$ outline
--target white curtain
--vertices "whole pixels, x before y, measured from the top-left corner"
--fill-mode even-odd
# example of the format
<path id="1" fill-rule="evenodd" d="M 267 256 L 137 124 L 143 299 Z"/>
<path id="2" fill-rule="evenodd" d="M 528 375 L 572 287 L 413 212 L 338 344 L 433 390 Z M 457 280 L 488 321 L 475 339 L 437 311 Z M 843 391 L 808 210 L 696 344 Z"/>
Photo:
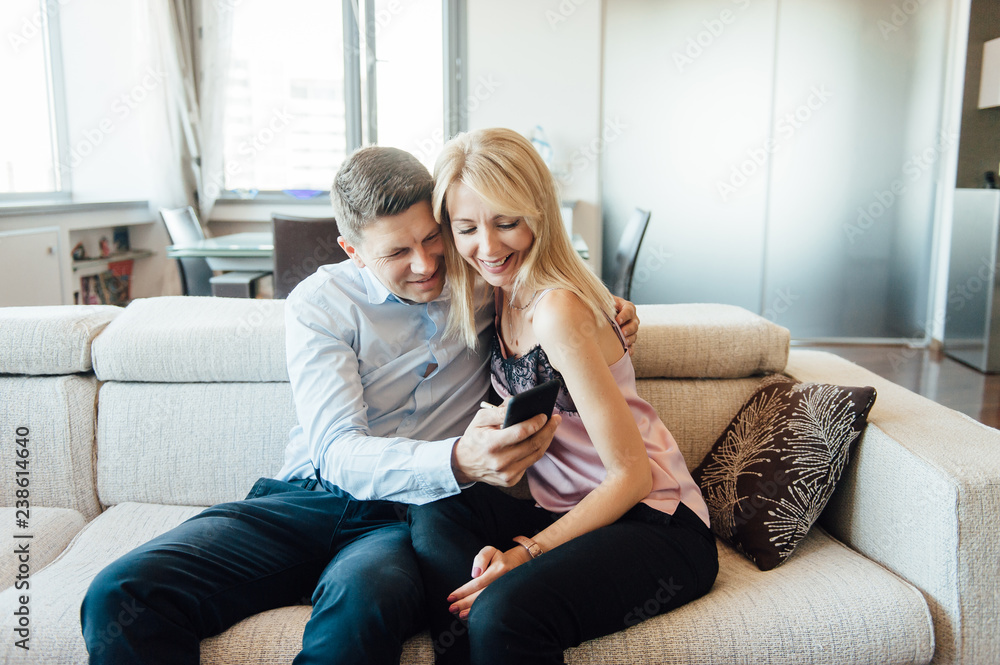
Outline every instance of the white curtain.
<path id="1" fill-rule="evenodd" d="M 197 205 L 202 225 L 206 224 L 216 201 L 224 189 L 223 127 L 226 85 L 231 43 L 233 4 L 224 0 L 152 0 L 147 4 L 154 58 L 165 74 L 164 117 L 167 160 L 160 173 L 170 182 L 164 184 L 164 199 L 174 201 L 163 205 Z"/>

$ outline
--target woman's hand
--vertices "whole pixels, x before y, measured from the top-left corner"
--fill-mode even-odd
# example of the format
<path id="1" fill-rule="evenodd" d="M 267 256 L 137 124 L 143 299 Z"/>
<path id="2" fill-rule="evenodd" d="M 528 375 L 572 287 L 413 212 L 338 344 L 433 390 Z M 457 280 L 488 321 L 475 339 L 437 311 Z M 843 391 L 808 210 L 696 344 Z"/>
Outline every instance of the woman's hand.
<path id="1" fill-rule="evenodd" d="M 451 605 L 448 610 L 463 620 L 467 617 L 475 600 L 486 587 L 501 576 L 520 565 L 529 561 L 531 557 L 526 548 L 518 545 L 503 553 L 495 547 L 489 546 L 484 547 L 476 556 L 473 563 L 472 575 L 473 579 L 450 594 L 447 600 Z"/>

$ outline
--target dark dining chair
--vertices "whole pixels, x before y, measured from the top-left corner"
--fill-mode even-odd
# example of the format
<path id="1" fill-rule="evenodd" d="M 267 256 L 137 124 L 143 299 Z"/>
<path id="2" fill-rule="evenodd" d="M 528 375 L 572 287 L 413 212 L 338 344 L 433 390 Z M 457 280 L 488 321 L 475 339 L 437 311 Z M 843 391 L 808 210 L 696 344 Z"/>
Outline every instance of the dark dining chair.
<path id="1" fill-rule="evenodd" d="M 258 281 L 269 273 L 256 271 L 232 271 L 215 277 L 206 259 L 198 257 L 177 258 L 184 296 L 244 297 L 252 298 L 256 296 Z M 161 208 L 159 212 L 165 224 L 172 244 L 194 243 L 205 238 L 205 234 L 195 211 L 191 205 L 174 209 Z"/>
<path id="2" fill-rule="evenodd" d="M 174 209 L 161 208 L 159 212 L 163 220 L 172 245 L 196 242 L 205 238 L 204 232 L 195 212 L 192 206 L 187 206 Z M 205 258 L 177 258 L 182 287 L 183 295 L 196 296 L 212 296 L 211 279 L 213 274 Z"/>
<path id="3" fill-rule="evenodd" d="M 614 258 L 614 267 L 610 282 L 610 289 L 612 293 L 626 300 L 630 298 L 632 279 L 639 250 L 651 215 L 650 211 L 635 208 L 628 221 L 620 239 Z"/>
<path id="4" fill-rule="evenodd" d="M 274 299 L 284 299 L 303 280 L 312 274 L 322 265 L 341 262 L 348 257 L 337 241 L 339 231 L 336 220 L 332 218 L 307 218 L 272 213 L 274 256 Z"/>

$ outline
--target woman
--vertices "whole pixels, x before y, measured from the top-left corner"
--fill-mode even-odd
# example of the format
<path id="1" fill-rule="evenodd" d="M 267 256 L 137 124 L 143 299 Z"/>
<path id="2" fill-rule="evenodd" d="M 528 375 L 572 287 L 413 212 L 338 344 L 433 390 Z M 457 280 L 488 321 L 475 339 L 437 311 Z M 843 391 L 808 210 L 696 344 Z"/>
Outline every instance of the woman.
<path id="1" fill-rule="evenodd" d="M 410 510 L 411 531 L 427 593 L 434 646 L 438 663 L 562 663 L 563 649 L 614 632 L 704 595 L 712 586 L 718 569 L 716 546 L 708 525 L 708 510 L 673 439 L 650 405 L 636 395 L 634 370 L 615 322 L 611 295 L 575 253 L 562 225 L 554 181 L 530 142 L 511 130 L 489 129 L 460 135 L 447 144 L 435 168 L 434 212 L 443 229 L 452 295 L 450 329 L 474 348 L 477 340 L 473 314 L 482 297 L 495 297 L 497 317 L 491 364 L 494 386 L 503 398 L 555 377 L 562 383 L 556 409 L 562 421 L 545 456 L 526 472 L 533 501 L 519 500 L 489 485 L 475 485 L 459 495 Z"/>

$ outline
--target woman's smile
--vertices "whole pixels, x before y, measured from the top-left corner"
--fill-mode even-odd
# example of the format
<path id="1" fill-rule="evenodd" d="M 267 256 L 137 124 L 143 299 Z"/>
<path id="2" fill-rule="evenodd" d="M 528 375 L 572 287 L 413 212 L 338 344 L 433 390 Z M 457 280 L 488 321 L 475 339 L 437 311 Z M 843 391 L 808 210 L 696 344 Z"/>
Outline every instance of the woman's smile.
<path id="1" fill-rule="evenodd" d="M 449 189 L 447 198 L 449 215 L 456 249 L 466 262 L 473 266 L 493 287 L 505 287 L 511 284 L 533 245 L 534 235 L 523 218 L 496 213 L 476 192 L 461 182 L 456 182 Z"/>

